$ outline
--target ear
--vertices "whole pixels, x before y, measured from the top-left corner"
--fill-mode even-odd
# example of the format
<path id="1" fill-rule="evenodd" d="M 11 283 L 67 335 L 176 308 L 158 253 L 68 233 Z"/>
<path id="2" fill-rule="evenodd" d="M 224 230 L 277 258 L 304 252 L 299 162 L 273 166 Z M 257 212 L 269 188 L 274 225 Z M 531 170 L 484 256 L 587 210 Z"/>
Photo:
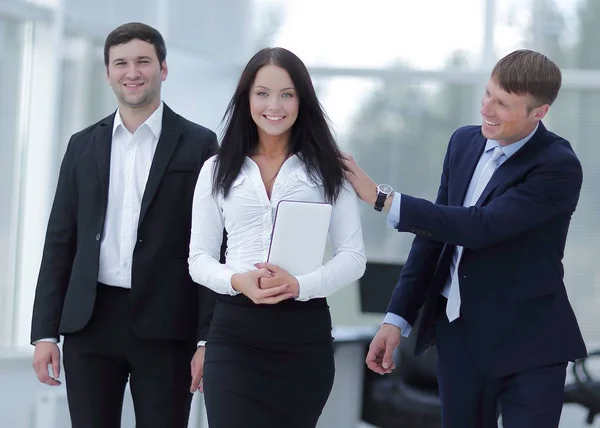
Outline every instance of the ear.
<path id="1" fill-rule="evenodd" d="M 534 119 L 538 120 L 539 121 L 543 119 L 549 110 L 550 106 L 551 105 L 545 104 L 541 106 L 534 109 Z"/>
<path id="2" fill-rule="evenodd" d="M 107 64 L 105 67 L 106 72 L 106 76 L 105 76 L 107 83 L 109 83 L 110 85 L 109 78 L 110 80 L 109 67 Z"/>
<path id="3" fill-rule="evenodd" d="M 168 73 L 168 69 L 167 64 L 165 59 L 161 64 L 161 80 L 164 81 L 166 80 Z"/>

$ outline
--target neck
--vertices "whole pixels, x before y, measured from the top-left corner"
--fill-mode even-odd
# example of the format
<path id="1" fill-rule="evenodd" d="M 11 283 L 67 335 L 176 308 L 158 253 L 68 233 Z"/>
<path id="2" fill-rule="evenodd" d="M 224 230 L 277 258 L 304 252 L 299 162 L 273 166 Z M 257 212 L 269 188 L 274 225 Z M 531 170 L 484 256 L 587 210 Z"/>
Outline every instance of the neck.
<path id="1" fill-rule="evenodd" d="M 288 144 L 289 136 L 286 134 L 277 136 L 273 136 L 265 135 L 261 133 L 259 136 L 258 146 L 256 150 L 256 154 L 265 156 L 271 158 L 277 158 L 286 157 L 288 154 Z"/>
<path id="2" fill-rule="evenodd" d="M 130 133 L 134 133 L 156 110 L 160 105 L 161 101 L 159 98 L 157 101 L 140 107 L 131 107 L 119 104 L 119 111 L 124 125 Z"/>

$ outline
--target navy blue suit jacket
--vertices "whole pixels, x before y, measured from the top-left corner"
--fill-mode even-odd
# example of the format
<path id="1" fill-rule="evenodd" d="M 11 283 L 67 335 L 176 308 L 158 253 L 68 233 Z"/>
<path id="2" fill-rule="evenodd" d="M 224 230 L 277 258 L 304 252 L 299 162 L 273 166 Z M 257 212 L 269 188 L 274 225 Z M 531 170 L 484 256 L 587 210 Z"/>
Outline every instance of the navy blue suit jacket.
<path id="1" fill-rule="evenodd" d="M 435 342 L 435 321 L 440 312 L 441 291 L 448 277 L 452 253 L 458 244 L 465 248 L 458 268 L 462 302 L 461 309 L 467 343 L 477 362 L 489 374 L 502 376 L 541 366 L 578 359 L 586 356 L 586 348 L 564 286 L 562 260 L 570 220 L 578 202 L 582 181 L 581 165 L 568 141 L 550 132 L 540 123 L 538 130 L 528 142 L 497 169 L 475 207 L 462 207 L 463 201 L 476 166 L 486 143 L 480 126 L 468 126 L 458 129 L 450 138 L 436 203 L 402 194 L 398 231 L 415 233 L 416 237 L 387 310 L 399 315 L 414 325 L 420 308 L 422 315 L 417 332 L 416 353 L 420 354 Z"/>

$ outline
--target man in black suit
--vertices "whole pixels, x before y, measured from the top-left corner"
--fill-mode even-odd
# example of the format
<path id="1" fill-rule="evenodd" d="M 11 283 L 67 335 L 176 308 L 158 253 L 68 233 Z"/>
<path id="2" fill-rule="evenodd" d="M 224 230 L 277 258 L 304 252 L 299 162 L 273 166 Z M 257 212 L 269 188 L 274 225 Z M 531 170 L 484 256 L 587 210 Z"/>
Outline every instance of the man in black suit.
<path id="1" fill-rule="evenodd" d="M 213 300 L 207 289 L 194 283 L 189 276 L 187 261 L 190 240 L 192 199 L 196 181 L 203 162 L 215 153 L 218 143 L 213 132 L 178 115 L 161 101 L 161 83 L 167 78 L 166 47 L 160 32 L 144 24 L 130 23 L 119 27 L 108 35 L 104 49 L 107 78 L 118 100 L 118 111 L 71 137 L 62 164 L 49 221 L 34 304 L 31 339 L 35 345 L 34 368 L 40 382 L 59 386 L 60 356 L 57 342 L 62 334 L 67 394 L 72 423 L 75 428 L 119 428 L 125 387 L 129 380 L 138 427 L 187 428 L 192 394 L 201 382 L 204 354 L 203 344 L 210 320 Z M 53 377 L 49 376 L 48 365 L 52 365 Z"/>

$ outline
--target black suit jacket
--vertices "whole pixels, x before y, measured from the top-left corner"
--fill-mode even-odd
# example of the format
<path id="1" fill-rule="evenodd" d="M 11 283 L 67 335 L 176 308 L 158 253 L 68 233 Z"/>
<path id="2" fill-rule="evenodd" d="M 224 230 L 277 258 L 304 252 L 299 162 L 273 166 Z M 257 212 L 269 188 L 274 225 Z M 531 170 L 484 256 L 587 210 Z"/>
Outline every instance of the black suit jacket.
<path id="1" fill-rule="evenodd" d="M 215 133 L 178 115 L 165 105 L 161 133 L 154 156 L 142 201 L 132 265 L 131 294 L 131 325 L 135 334 L 147 338 L 193 341 L 204 339 L 207 333 L 215 298 L 209 290 L 194 283 L 188 273 L 188 259 L 191 224 L 191 214 L 193 194 L 199 172 L 204 162 L 217 151 L 217 141 Z M 115 114 L 113 114 L 71 137 L 61 166 L 56 193 L 49 220 L 34 303 L 31 334 L 31 341 L 77 332 L 84 328 L 90 319 L 94 306 L 98 276 L 100 247 L 107 208 L 112 131 Z"/>
<path id="2" fill-rule="evenodd" d="M 497 169 L 474 207 L 462 207 L 463 201 L 473 174 L 486 143 L 479 126 L 467 126 L 456 131 L 449 142 L 436 204 L 402 194 L 398 231 L 415 233 L 416 237 L 387 310 L 414 324 L 419 309 L 423 306 L 422 317 L 418 331 L 416 350 L 419 354 L 435 341 L 434 323 L 440 312 L 440 293 L 448 277 L 452 255 L 456 245 L 465 247 L 458 269 L 462 302 L 461 309 L 469 347 L 480 366 L 492 374 L 503 375 L 542 366 L 586 357 L 586 348 L 564 286 L 562 260 L 571 217 L 576 208 L 582 184 L 582 168 L 568 141 L 548 131 L 542 123 L 528 142 Z"/>

